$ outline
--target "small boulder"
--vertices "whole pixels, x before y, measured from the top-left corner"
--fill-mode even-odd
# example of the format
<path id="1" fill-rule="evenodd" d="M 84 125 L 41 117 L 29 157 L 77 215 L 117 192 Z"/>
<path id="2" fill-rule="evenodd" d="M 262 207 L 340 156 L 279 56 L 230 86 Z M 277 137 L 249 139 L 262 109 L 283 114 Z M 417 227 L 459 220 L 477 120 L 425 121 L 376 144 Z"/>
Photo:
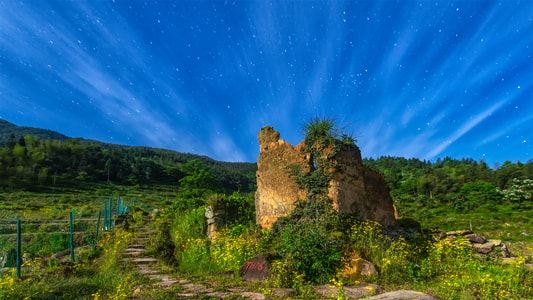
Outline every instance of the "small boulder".
<path id="1" fill-rule="evenodd" d="M 355 255 L 344 264 L 341 275 L 344 279 L 355 281 L 355 280 L 359 280 L 362 276 L 365 277 L 377 275 L 378 273 L 374 265 L 369 261 Z"/>
<path id="2" fill-rule="evenodd" d="M 360 267 L 361 273 L 360 271 L 361 276 L 365 276 L 366 277 L 378 275 L 378 273 L 373 263 L 370 262 L 363 259 L 359 259 L 361 260 Z"/>
<path id="3" fill-rule="evenodd" d="M 473 244 L 473 248 L 479 253 L 483 254 L 487 254 L 493 251 L 494 247 L 494 244 L 490 242 L 487 242 L 483 244 Z"/>
<path id="4" fill-rule="evenodd" d="M 510 257 L 510 252 L 507 246 L 503 243 L 502 243 L 500 247 L 502 256 L 503 258 L 507 258 Z"/>
<path id="5" fill-rule="evenodd" d="M 503 244 L 502 243 L 501 240 L 493 239 L 489 239 L 488 242 L 492 243 L 494 246 L 499 247 Z"/>
<path id="6" fill-rule="evenodd" d="M 246 262 L 242 265 L 239 272 L 244 281 L 263 281 L 267 280 L 270 274 L 270 262 L 269 262 L 266 254 L 260 253 Z"/>
<path id="7" fill-rule="evenodd" d="M 470 240 L 470 242 L 475 243 L 482 244 L 486 242 L 487 241 L 486 238 L 480 235 L 473 233 L 472 234 L 468 234 L 464 236 Z"/>
<path id="8" fill-rule="evenodd" d="M 356 285 L 344 286 L 328 285 L 328 284 L 316 286 L 314 290 L 317 294 L 321 295 L 329 299 L 329 298 L 334 297 L 342 293 L 346 299 L 357 299 L 361 298 L 366 297 L 380 293 L 383 289 L 379 286 L 374 284 L 364 282 Z"/>
<path id="9" fill-rule="evenodd" d="M 396 290 L 398 291 L 393 291 L 366 298 L 364 299 L 369 300 L 410 300 L 414 299 L 421 300 L 437 300 L 439 299 L 429 295 L 421 292 L 409 290 Z"/>

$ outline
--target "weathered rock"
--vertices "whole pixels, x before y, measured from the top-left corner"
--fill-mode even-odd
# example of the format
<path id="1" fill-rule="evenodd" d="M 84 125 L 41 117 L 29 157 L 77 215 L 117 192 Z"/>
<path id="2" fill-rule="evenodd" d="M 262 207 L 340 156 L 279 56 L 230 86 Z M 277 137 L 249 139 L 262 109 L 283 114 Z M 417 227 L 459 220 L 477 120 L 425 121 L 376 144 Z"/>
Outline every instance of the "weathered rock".
<path id="1" fill-rule="evenodd" d="M 438 300 L 438 298 L 436 298 L 430 295 L 420 292 L 409 290 L 396 290 L 398 291 L 393 291 L 366 298 L 364 299 L 369 300 L 410 300 L 414 299 L 421 300 Z"/>
<path id="2" fill-rule="evenodd" d="M 252 258 L 243 264 L 240 270 L 240 274 L 244 280 L 249 281 L 262 281 L 267 280 L 270 273 L 270 264 L 268 260 L 266 255 L 261 253 Z"/>
<path id="3" fill-rule="evenodd" d="M 246 299 L 255 300 L 262 300 L 266 299 L 266 297 L 265 295 L 261 293 L 251 292 L 244 292 L 243 294 L 242 292 L 242 297 Z"/>
<path id="4" fill-rule="evenodd" d="M 491 252 L 494 248 L 494 244 L 490 242 L 487 242 L 483 244 L 473 244 L 473 248 L 479 253 L 483 254 L 487 254 Z"/>
<path id="5" fill-rule="evenodd" d="M 345 263 L 344 264 L 341 274 L 342 278 L 352 281 L 360 280 L 362 276 L 363 277 L 378 275 L 378 273 L 374 265 L 369 261 L 359 257 L 355 256 Z"/>
<path id="6" fill-rule="evenodd" d="M 346 299 L 357 299 L 374 295 L 381 292 L 382 288 L 377 285 L 369 283 L 362 283 L 352 286 L 344 286 L 340 287 L 333 285 L 321 285 L 314 287 L 314 291 L 318 294 L 328 298 L 333 298 L 337 295 L 342 293 Z"/>
<path id="7" fill-rule="evenodd" d="M 471 243 L 478 243 L 482 244 L 486 242 L 487 241 L 486 238 L 480 235 L 473 233 L 471 234 L 466 234 L 465 237 L 469 239 Z"/>
<path id="8" fill-rule="evenodd" d="M 334 209 L 347 214 L 356 214 L 361 218 L 373 220 L 378 222 L 385 226 L 391 226 L 395 224 L 394 207 L 387 187 L 383 177 L 380 173 L 372 170 L 363 165 L 360 150 L 356 146 L 352 147 L 343 147 L 339 151 L 332 159 L 336 168 L 330 181 L 329 196 L 332 200 Z"/>
<path id="9" fill-rule="evenodd" d="M 368 261 L 364 261 L 361 265 L 361 275 L 366 277 L 378 275 L 378 273 L 375 267 L 372 263 Z"/>
<path id="10" fill-rule="evenodd" d="M 297 291 L 293 289 L 289 288 L 272 288 L 271 291 L 273 296 L 282 299 L 287 299 L 292 298 L 297 295 Z"/>
<path id="11" fill-rule="evenodd" d="M 288 215 L 293 210 L 295 201 L 305 199 L 305 192 L 300 189 L 296 183 L 294 174 L 291 173 L 290 166 L 303 164 L 304 157 L 290 144 L 281 139 L 278 132 L 271 127 L 264 127 L 258 134 L 260 150 L 260 154 L 257 161 L 258 169 L 256 174 L 257 182 L 257 189 L 255 194 L 256 212 L 256 223 L 265 229 L 269 228 L 279 217 Z"/>
<path id="12" fill-rule="evenodd" d="M 207 206 L 205 209 L 205 214 L 207 225 L 207 233 L 209 237 L 209 238 L 213 239 L 216 235 L 218 228 L 223 227 L 225 224 L 225 217 L 226 211 L 222 209 L 218 209 L 212 206 Z"/>
<path id="13" fill-rule="evenodd" d="M 490 239 L 486 241 L 489 242 L 493 244 L 494 246 L 499 247 L 503 244 L 502 243 L 501 240 L 494 239 Z"/>
<path id="14" fill-rule="evenodd" d="M 281 139 L 279 133 L 269 126 L 268 126 L 261 129 L 258 135 L 260 148 L 260 154 L 258 159 L 257 184 L 257 190 L 255 195 L 256 209 L 256 222 L 264 229 L 268 228 L 280 217 L 288 215 L 294 208 L 295 200 L 306 200 L 306 192 L 296 184 L 296 170 L 307 171 L 310 164 L 307 157 L 301 152 L 303 142 L 295 147 Z M 341 148 L 330 160 L 335 167 L 332 171 L 328 194 L 332 201 L 334 209 L 347 214 L 356 214 L 361 218 L 374 220 L 386 226 L 391 226 L 395 224 L 394 210 L 391 198 L 382 175 L 370 169 L 363 165 L 360 151 L 357 146 Z"/>
<path id="15" fill-rule="evenodd" d="M 502 243 L 500 247 L 502 256 L 503 258 L 507 258 L 510 257 L 510 252 L 507 246 L 503 243 Z"/>

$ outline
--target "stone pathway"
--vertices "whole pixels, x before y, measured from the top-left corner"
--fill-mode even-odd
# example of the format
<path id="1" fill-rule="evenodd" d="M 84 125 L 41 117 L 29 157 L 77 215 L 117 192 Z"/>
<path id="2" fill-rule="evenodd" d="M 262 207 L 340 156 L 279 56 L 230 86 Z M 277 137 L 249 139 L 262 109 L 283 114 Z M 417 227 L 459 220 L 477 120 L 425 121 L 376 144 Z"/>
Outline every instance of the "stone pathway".
<path id="1" fill-rule="evenodd" d="M 168 289 L 178 284 L 180 292 L 176 293 L 176 299 L 196 299 L 200 294 L 204 298 L 224 299 L 230 297 L 240 296 L 247 299 L 266 299 L 263 297 L 255 297 L 254 293 L 249 293 L 245 292 L 240 289 L 232 289 L 227 292 L 219 292 L 200 284 L 193 283 L 189 280 L 185 279 L 176 278 L 169 274 L 164 274 L 159 266 L 159 259 L 146 254 L 146 247 L 150 242 L 150 235 L 155 233 L 149 227 L 149 219 L 145 219 L 144 226 L 136 229 L 136 239 L 135 244 L 129 245 L 126 249 L 122 250 L 122 260 L 132 264 L 139 275 L 149 277 L 158 287 Z M 140 297 L 134 297 L 128 299 L 143 299 Z"/>
<path id="2" fill-rule="evenodd" d="M 215 291 L 214 289 L 201 284 L 197 284 L 185 279 L 176 278 L 171 275 L 162 273 L 159 267 L 159 259 L 146 255 L 146 247 L 150 242 L 149 236 L 154 233 L 149 228 L 148 224 L 149 220 L 145 220 L 146 225 L 141 228 L 137 229 L 136 242 L 122 251 L 123 261 L 133 264 L 138 274 L 149 278 L 153 280 L 154 284 L 164 289 L 169 289 L 174 286 L 177 286 L 174 299 L 224 299 L 228 298 L 233 299 L 248 299 L 253 300 L 276 299 L 285 299 L 289 298 L 294 299 L 295 290 L 290 289 L 277 288 L 270 289 L 269 295 L 248 291 L 241 287 L 234 288 L 230 288 L 225 291 Z M 347 299 L 358 299 L 373 296 L 367 299 L 386 300 L 405 300 L 409 299 L 430 300 L 435 300 L 437 299 L 429 295 L 414 291 L 395 291 L 381 294 L 381 287 L 372 284 L 362 283 L 360 285 L 354 286 L 344 286 L 344 294 Z M 336 287 L 325 285 L 315 287 L 315 292 L 324 296 L 322 299 L 326 299 L 330 298 L 338 292 Z M 140 300 L 146 298 L 134 296 L 127 299 L 131 300 L 135 299 Z M 135 291 L 134 294 L 139 294 L 141 291 Z"/>

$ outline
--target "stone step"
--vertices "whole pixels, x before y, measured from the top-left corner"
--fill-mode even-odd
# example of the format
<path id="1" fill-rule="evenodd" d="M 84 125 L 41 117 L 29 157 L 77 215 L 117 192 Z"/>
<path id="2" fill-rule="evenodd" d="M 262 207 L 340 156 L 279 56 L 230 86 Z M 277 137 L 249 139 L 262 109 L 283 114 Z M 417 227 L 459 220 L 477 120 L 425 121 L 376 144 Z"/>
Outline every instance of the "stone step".
<path id="1" fill-rule="evenodd" d="M 132 245 L 130 245 L 126 248 L 122 250 L 124 251 L 141 251 L 145 250 L 146 247 L 144 245 L 140 244 L 136 244 Z"/>
<path id="2" fill-rule="evenodd" d="M 132 260 L 131 261 L 131 262 L 136 263 L 146 263 L 157 262 L 158 260 L 158 259 L 150 257 L 145 257 L 143 258 L 136 258 Z"/>
<path id="3" fill-rule="evenodd" d="M 145 251 L 132 251 L 128 252 L 123 252 L 122 255 L 123 256 L 127 258 L 128 257 L 134 257 L 141 256 L 145 254 Z"/>
<path id="4" fill-rule="evenodd" d="M 158 271 L 153 269 L 146 265 L 142 264 L 137 264 L 139 265 L 136 265 L 138 273 L 141 275 L 154 275 L 159 273 Z"/>
<path id="5" fill-rule="evenodd" d="M 169 287 L 173 285 L 178 283 L 178 281 L 176 280 L 168 280 L 170 281 L 165 281 L 157 282 L 156 284 L 162 287 Z"/>

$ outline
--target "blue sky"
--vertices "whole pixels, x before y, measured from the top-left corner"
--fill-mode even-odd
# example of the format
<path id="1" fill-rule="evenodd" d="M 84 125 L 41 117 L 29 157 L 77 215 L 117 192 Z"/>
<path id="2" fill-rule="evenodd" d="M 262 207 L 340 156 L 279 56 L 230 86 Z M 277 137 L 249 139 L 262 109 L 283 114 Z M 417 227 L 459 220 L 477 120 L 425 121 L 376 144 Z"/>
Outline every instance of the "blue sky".
<path id="1" fill-rule="evenodd" d="M 310 1 L 81 1 L 26 1 L 0 0 L 0 117 L 15 124 L 55 130 L 70 136 L 121 144 L 149 146 L 209 156 L 217 160 L 256 162 L 259 151 L 257 132 L 265 125 L 273 126 L 287 142 L 296 144 L 303 139 L 303 125 L 314 117 L 334 118 L 340 126 L 355 137 L 364 157 L 397 156 L 432 160 L 445 157 L 483 159 L 490 165 L 508 160 L 526 162 L 533 157 L 533 1 Z"/>

